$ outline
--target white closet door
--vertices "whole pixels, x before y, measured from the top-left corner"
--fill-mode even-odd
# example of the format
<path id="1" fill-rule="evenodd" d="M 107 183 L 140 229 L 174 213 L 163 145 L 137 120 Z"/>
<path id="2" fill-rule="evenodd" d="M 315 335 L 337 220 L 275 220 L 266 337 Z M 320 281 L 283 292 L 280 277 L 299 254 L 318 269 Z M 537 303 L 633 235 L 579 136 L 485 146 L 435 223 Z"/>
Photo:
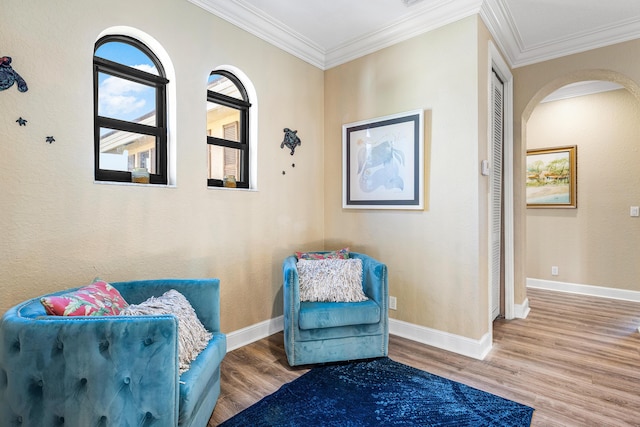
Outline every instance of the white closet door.
<path id="1" fill-rule="evenodd" d="M 504 106 L 504 89 L 503 84 L 494 71 L 492 82 L 492 105 L 493 105 L 491 165 L 491 187 L 490 191 L 491 197 L 491 257 L 492 261 L 491 272 L 492 306 L 492 320 L 500 315 L 501 297 L 501 268 L 502 264 L 501 260 L 502 232 L 502 172 L 504 128 L 503 124 Z"/>

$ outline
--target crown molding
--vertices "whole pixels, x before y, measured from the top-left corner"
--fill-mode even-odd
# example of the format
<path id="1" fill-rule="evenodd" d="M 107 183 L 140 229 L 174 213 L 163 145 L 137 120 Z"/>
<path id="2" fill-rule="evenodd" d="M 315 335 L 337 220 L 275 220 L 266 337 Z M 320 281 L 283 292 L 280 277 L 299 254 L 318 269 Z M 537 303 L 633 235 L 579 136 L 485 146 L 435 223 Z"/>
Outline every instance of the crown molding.
<path id="1" fill-rule="evenodd" d="M 414 13 L 392 23 L 386 27 L 379 30 L 345 42 L 326 52 L 325 69 L 331 68 L 422 34 L 478 13 L 482 4 L 482 0 L 442 0 L 437 2 L 433 2 L 419 9 L 414 9 Z"/>
<path id="2" fill-rule="evenodd" d="M 640 20 L 634 19 L 613 26 L 597 28 L 539 45 L 525 46 L 504 0 L 485 0 L 481 8 L 480 15 L 512 68 L 516 68 L 594 49 L 607 46 L 626 41 L 637 39 L 640 32 Z"/>
<path id="3" fill-rule="evenodd" d="M 579 33 L 563 39 L 558 39 L 550 43 L 523 48 L 513 64 L 514 68 L 587 51 L 631 40 L 637 39 L 640 32 L 640 20 L 632 19 L 617 25 L 601 28 L 594 29 L 586 32 Z"/>
<path id="4" fill-rule="evenodd" d="M 190 2 L 277 47 L 319 68 L 324 69 L 325 53 L 322 48 L 300 34 L 292 30 L 285 24 L 276 20 L 242 0 L 187 0 Z"/>
<path id="5" fill-rule="evenodd" d="M 302 35 L 292 30 L 286 24 L 276 20 L 242 0 L 190 0 L 188 1 L 283 50 L 323 70 L 333 67 L 432 30 L 468 16 L 478 13 L 483 0 L 440 0 L 425 7 L 415 6 L 412 14 L 379 30 L 348 41 L 327 51 Z"/>
<path id="6" fill-rule="evenodd" d="M 518 32 L 509 12 L 504 4 L 502 0 L 485 0 L 482 5 L 480 11 L 480 16 L 483 21 L 492 35 L 496 44 L 505 57 L 506 61 L 512 69 L 522 49 L 522 44 Z"/>
<path id="7" fill-rule="evenodd" d="M 411 8 L 412 13 L 384 28 L 347 41 L 337 46 L 328 49 L 324 48 L 243 0 L 190 0 L 188 1 L 271 44 L 323 70 L 331 68 L 475 14 L 479 14 L 511 68 L 515 68 L 636 39 L 640 33 L 640 20 L 630 20 L 614 26 L 598 28 L 540 45 L 525 46 L 504 0 L 436 0 L 429 3 L 419 3 Z"/>

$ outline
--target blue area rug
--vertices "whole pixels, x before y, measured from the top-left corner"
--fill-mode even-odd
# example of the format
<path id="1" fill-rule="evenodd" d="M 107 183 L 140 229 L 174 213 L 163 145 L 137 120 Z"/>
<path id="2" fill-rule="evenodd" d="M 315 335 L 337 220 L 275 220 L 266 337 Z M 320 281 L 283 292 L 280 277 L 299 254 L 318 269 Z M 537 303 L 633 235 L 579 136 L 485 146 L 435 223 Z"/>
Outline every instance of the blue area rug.
<path id="1" fill-rule="evenodd" d="M 529 407 L 399 363 L 387 358 L 380 358 L 365 361 L 317 367 L 223 423 L 223 427 L 242 426 L 268 427 L 285 426 L 474 426 L 530 426 L 534 409 Z"/>

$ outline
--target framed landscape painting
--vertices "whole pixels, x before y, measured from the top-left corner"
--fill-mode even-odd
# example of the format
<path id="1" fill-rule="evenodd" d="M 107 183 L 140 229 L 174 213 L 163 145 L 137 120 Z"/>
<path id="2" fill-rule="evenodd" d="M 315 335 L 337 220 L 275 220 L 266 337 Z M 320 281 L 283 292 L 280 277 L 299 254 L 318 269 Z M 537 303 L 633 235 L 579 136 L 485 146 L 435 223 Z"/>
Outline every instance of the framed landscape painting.
<path id="1" fill-rule="evenodd" d="M 424 209 L 424 161 L 423 110 L 417 110 L 343 125 L 343 208 L 360 209 L 409 209 L 420 210 Z"/>
<path id="2" fill-rule="evenodd" d="M 527 150 L 526 165 L 526 202 L 528 208 L 577 208 L 577 146 L 566 146 L 553 148 Z"/>

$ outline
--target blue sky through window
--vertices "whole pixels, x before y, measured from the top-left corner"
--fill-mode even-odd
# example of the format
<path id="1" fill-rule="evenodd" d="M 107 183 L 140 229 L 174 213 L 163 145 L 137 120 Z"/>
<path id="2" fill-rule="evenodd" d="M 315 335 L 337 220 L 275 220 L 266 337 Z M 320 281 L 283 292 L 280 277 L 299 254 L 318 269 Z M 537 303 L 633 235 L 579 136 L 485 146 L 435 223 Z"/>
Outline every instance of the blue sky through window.
<path id="1" fill-rule="evenodd" d="M 99 115 L 111 117 L 123 120 L 139 122 L 141 117 L 146 116 L 155 111 L 155 98 L 156 92 L 155 88 L 105 74 L 100 72 L 98 77 L 99 91 Z M 126 43 L 114 41 L 103 44 L 96 50 L 95 55 L 99 57 L 123 64 L 155 75 L 159 75 L 158 71 L 153 62 L 145 53 L 133 46 Z"/>

